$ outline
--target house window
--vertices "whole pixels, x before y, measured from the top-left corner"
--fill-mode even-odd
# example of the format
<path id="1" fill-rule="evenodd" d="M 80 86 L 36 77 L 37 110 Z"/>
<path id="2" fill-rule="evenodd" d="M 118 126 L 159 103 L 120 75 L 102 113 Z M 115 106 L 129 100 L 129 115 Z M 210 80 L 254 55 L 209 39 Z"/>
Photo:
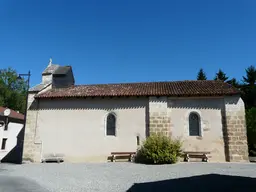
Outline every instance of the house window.
<path id="1" fill-rule="evenodd" d="M 194 112 L 192 112 L 191 114 L 190 112 L 189 119 L 189 135 L 192 136 L 200 136 L 200 118 L 198 114 Z"/>
<path id="2" fill-rule="evenodd" d="M 111 114 L 108 114 L 106 122 L 106 135 L 111 136 L 115 136 L 116 134 L 116 116 L 114 114 L 110 113 Z"/>
<path id="3" fill-rule="evenodd" d="M 8 117 L 5 117 L 5 122 L 4 131 L 7 131 L 8 129 Z"/>
<path id="4" fill-rule="evenodd" d="M 3 138 L 1 148 L 1 150 L 4 150 L 6 148 L 6 144 L 7 138 Z"/>

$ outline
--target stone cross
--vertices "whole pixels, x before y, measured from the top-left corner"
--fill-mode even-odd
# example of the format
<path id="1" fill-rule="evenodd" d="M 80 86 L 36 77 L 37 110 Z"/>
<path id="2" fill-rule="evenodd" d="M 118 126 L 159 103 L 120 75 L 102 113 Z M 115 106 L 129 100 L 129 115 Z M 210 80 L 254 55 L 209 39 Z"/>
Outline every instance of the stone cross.
<path id="1" fill-rule="evenodd" d="M 52 58 L 50 58 L 49 61 L 49 65 L 52 65 Z"/>

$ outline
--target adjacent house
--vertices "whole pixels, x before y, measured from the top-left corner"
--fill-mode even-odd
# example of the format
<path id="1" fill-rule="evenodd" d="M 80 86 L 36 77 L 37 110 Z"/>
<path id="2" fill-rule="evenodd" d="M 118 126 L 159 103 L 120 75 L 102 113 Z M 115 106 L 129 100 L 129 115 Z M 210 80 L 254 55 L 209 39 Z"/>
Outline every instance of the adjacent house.
<path id="1" fill-rule="evenodd" d="M 183 150 L 198 151 L 204 150 L 212 152 L 210 161 L 217 162 L 231 161 L 235 162 L 248 161 L 247 137 L 246 136 L 244 103 L 240 96 L 240 91 L 228 84 L 221 81 L 206 80 L 202 81 L 185 81 L 105 84 L 81 85 L 75 85 L 74 77 L 71 66 L 61 66 L 50 62 L 42 75 L 42 82 L 30 89 L 28 102 L 27 121 L 25 134 L 23 158 L 36 162 L 40 162 L 54 154 L 62 154 L 65 162 L 73 162 L 106 161 L 112 151 L 135 151 L 146 137 L 154 132 L 163 132 L 170 137 L 183 139 Z"/>
<path id="2" fill-rule="evenodd" d="M 24 115 L 16 111 L 12 110 L 10 110 L 10 114 L 7 116 L 4 115 L 4 111 L 8 108 L 2 107 L 0 107 L 0 158 L 0 162 L 17 163 L 21 162 L 22 154 L 22 138 L 24 134 L 25 133 L 21 131 L 24 125 Z"/>
<path id="3" fill-rule="evenodd" d="M 5 121 L 19 123 L 24 123 L 24 115 L 21 113 L 17 111 L 13 110 L 11 110 L 11 112 L 9 116 L 8 117 L 4 116 L 4 111 L 8 108 L 0 106 L 0 121 L 2 121 L 7 122 Z"/>

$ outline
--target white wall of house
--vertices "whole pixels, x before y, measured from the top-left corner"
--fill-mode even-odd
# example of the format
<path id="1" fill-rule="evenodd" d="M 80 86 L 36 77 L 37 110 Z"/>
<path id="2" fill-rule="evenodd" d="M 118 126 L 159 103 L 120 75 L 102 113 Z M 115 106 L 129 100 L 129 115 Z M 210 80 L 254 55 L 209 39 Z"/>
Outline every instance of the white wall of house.
<path id="1" fill-rule="evenodd" d="M 63 154 L 65 161 L 77 162 L 92 161 L 106 161 L 107 156 L 109 156 L 111 152 L 118 151 L 136 151 L 137 147 L 136 137 L 139 136 L 141 141 L 145 139 L 146 131 L 146 108 L 148 104 L 148 98 L 118 98 L 106 99 L 96 98 L 94 99 L 84 99 L 62 100 L 39 100 L 39 110 L 37 120 L 37 135 L 39 135 L 42 143 L 42 150 L 41 152 L 42 158 L 46 158 L 51 154 Z M 106 118 L 108 113 L 112 112 L 116 115 L 117 123 L 116 136 L 106 136 Z"/>
<path id="2" fill-rule="evenodd" d="M 171 115 L 171 119 L 172 125 L 171 124 L 172 135 L 175 137 L 179 137 L 183 142 L 183 146 L 184 150 L 189 151 L 210 151 L 212 156 L 211 161 L 225 161 L 225 156 L 223 135 L 222 116 L 221 111 L 224 106 L 224 98 L 170 98 L 168 102 L 168 107 Z M 201 137 L 195 136 L 189 136 L 189 114 L 192 112 L 196 112 L 200 117 L 200 125 Z"/>
<path id="3" fill-rule="evenodd" d="M 17 137 L 23 127 L 23 124 L 16 123 L 10 122 L 8 124 L 8 128 L 9 129 L 5 130 L 4 129 L 5 126 L 0 126 L 0 161 L 17 145 Z M 7 139 L 6 142 L 5 147 L 3 150 L 2 147 L 3 139 Z"/>

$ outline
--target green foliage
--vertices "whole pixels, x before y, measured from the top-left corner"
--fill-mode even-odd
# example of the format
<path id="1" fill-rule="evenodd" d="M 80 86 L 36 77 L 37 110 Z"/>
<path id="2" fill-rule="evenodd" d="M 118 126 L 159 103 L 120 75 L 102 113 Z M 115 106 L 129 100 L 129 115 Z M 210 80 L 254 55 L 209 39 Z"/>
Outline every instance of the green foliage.
<path id="1" fill-rule="evenodd" d="M 255 85 L 256 81 L 256 69 L 255 67 L 251 65 L 252 66 L 250 66 L 245 70 L 246 72 L 246 76 L 243 76 L 243 80 L 245 84 L 251 85 Z"/>
<path id="2" fill-rule="evenodd" d="M 181 149 L 182 145 L 180 141 L 177 139 L 178 140 L 173 140 L 167 136 L 163 134 L 153 134 L 147 138 L 140 149 L 138 149 L 137 154 L 135 158 L 135 162 L 139 163 L 148 164 L 172 164 L 177 162 L 181 154 Z"/>
<path id="3" fill-rule="evenodd" d="M 197 80 L 207 80 L 206 74 L 202 68 L 201 68 L 198 73 L 197 76 Z"/>
<path id="4" fill-rule="evenodd" d="M 216 74 L 214 80 L 220 80 L 226 82 L 224 81 L 228 80 L 228 78 L 224 72 L 220 69 L 219 70 Z"/>
<path id="5" fill-rule="evenodd" d="M 256 107 L 256 85 L 251 85 L 243 84 L 241 87 L 242 93 L 243 91 L 242 96 L 243 100 L 245 104 L 246 109 L 249 109 L 253 107 Z"/>
<path id="6" fill-rule="evenodd" d="M 242 97 L 245 103 L 246 108 L 249 109 L 253 107 L 256 107 L 256 72 L 256 68 L 254 66 L 250 66 L 245 70 L 247 75 L 243 76 L 243 80 L 244 84 L 241 86 L 241 90 L 243 91 Z"/>
<path id="7" fill-rule="evenodd" d="M 233 87 L 240 88 L 241 86 L 237 80 L 235 79 L 237 78 L 233 78 L 231 79 L 225 82 L 227 82 L 227 83 L 232 85 Z"/>
<path id="8" fill-rule="evenodd" d="M 249 150 L 249 156 L 256 157 L 256 144 L 248 144 Z"/>
<path id="9" fill-rule="evenodd" d="M 19 111 L 23 113 L 25 112 L 26 92 L 27 86 L 26 88 L 27 83 L 22 79 L 21 80 L 17 79 L 18 75 L 16 71 L 15 70 L 11 68 L 6 68 L 8 69 L 1 69 L 0 72 L 0 106 L 7 107 L 17 111 Z"/>
<path id="10" fill-rule="evenodd" d="M 246 115 L 247 131 L 247 136 L 248 140 L 249 150 L 250 155 L 252 155 L 256 156 L 256 108 L 251 108 L 246 111 Z"/>

